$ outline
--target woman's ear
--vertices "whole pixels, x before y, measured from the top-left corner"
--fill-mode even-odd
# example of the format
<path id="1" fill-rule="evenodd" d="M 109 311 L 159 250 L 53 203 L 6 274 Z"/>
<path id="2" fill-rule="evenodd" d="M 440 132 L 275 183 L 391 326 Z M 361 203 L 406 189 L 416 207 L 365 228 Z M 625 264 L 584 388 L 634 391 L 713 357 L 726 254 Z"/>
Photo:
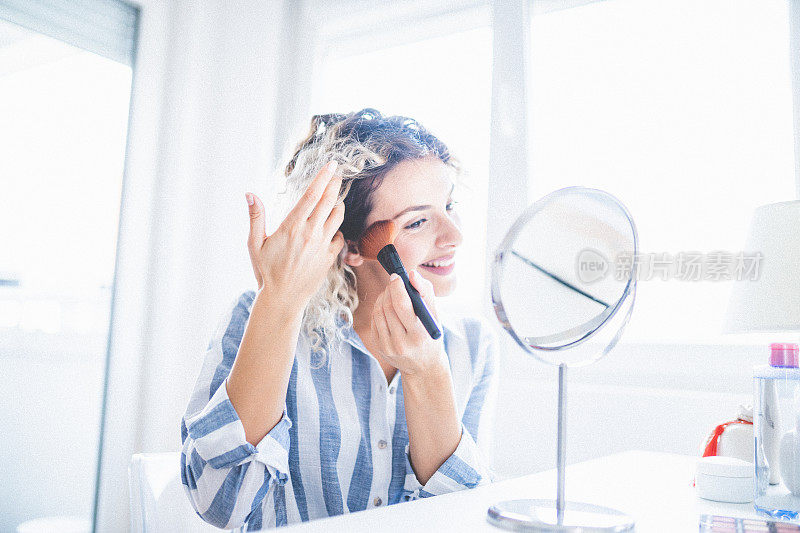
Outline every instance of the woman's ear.
<path id="1" fill-rule="evenodd" d="M 358 249 L 358 245 L 355 241 L 347 240 L 346 241 L 347 250 L 344 257 L 344 263 L 352 267 L 358 267 L 364 262 L 364 258 L 360 254 Z"/>

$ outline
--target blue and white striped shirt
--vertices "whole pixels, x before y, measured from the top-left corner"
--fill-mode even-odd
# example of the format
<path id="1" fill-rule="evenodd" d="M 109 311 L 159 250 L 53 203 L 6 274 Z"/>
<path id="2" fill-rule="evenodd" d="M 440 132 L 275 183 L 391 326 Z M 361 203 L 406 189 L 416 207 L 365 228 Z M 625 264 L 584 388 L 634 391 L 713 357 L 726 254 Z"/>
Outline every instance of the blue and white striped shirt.
<path id="1" fill-rule="evenodd" d="M 460 319 L 452 326 L 444 319 L 443 332 L 462 429 L 462 436 L 456 450 L 422 486 L 410 466 L 401 374 L 398 371 L 389 384 L 378 362 L 368 351 L 352 327 L 348 329 L 342 357 L 331 357 L 330 365 L 311 364 L 312 354 L 306 337 L 301 332 L 291 372 L 282 420 L 255 446 L 247 442 L 243 426 L 228 397 L 225 382 L 232 367 L 256 296 L 254 290 L 243 293 L 220 325 L 209 346 L 202 369 L 182 423 L 181 476 L 195 511 L 206 521 L 218 527 L 251 531 L 376 507 L 474 487 L 495 480 L 489 464 L 492 443 L 491 426 L 495 391 L 496 362 L 493 331 L 483 319 Z"/>

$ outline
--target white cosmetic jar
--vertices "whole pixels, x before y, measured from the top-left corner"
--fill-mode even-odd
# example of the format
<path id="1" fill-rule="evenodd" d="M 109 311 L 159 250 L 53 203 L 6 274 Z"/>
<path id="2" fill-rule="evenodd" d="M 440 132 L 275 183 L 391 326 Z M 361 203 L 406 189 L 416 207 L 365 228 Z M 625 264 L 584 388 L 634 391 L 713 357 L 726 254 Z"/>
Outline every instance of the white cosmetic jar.
<path id="1" fill-rule="evenodd" d="M 698 496 L 708 500 L 732 503 L 746 503 L 754 500 L 754 463 L 735 458 L 720 456 L 701 457 L 697 464 L 696 477 L 695 482 Z"/>

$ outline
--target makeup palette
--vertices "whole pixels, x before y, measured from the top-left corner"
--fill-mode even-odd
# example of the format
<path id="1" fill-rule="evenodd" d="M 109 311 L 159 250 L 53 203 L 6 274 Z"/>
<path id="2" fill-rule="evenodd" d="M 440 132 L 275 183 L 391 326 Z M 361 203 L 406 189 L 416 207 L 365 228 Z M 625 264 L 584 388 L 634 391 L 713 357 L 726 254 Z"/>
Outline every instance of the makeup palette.
<path id="1" fill-rule="evenodd" d="M 700 520 L 699 529 L 700 533 L 736 533 L 765 532 L 796 533 L 800 532 L 800 525 L 793 523 L 755 519 L 739 518 L 715 515 L 701 515 Z"/>

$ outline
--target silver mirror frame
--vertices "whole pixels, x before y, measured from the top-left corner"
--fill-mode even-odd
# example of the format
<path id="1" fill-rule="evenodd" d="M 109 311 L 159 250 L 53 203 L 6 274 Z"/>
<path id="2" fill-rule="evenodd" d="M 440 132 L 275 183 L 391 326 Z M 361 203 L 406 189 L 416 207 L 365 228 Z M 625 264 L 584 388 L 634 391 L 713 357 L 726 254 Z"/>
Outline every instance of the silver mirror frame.
<path id="1" fill-rule="evenodd" d="M 548 194 L 531 205 L 516 220 L 509 230 L 495 253 L 491 275 L 491 300 L 496 315 L 502 326 L 521 348 L 540 361 L 552 365 L 552 362 L 539 356 L 538 351 L 550 352 L 574 348 L 592 338 L 607 322 L 613 318 L 622 307 L 624 303 L 629 302 L 625 318 L 614 338 L 597 356 L 580 363 L 568 365 L 574 367 L 584 366 L 594 362 L 606 354 L 616 345 L 630 318 L 634 306 L 638 265 L 638 232 L 630 212 L 616 197 L 602 190 L 577 186 L 560 189 Z M 569 195 L 580 191 L 588 191 L 595 195 L 605 196 L 621 209 L 631 227 L 633 236 L 633 254 L 630 278 L 627 282 L 622 294 L 613 307 L 609 307 L 601 315 L 556 336 L 584 331 L 578 338 L 567 343 L 553 346 L 545 346 L 543 342 L 555 336 L 521 338 L 512 327 L 502 300 L 500 289 L 504 261 L 509 256 L 516 238 L 531 219 L 539 213 L 554 198 Z"/>

